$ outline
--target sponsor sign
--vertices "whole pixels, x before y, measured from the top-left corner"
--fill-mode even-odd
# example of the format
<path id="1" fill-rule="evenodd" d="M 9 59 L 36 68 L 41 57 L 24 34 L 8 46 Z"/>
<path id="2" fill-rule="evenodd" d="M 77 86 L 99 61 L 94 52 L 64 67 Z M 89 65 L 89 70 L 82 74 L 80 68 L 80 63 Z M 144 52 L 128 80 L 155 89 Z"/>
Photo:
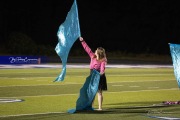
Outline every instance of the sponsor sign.
<path id="1" fill-rule="evenodd" d="M 46 57 L 34 56 L 0 56 L 0 64 L 39 64 L 47 62 L 47 61 Z"/>

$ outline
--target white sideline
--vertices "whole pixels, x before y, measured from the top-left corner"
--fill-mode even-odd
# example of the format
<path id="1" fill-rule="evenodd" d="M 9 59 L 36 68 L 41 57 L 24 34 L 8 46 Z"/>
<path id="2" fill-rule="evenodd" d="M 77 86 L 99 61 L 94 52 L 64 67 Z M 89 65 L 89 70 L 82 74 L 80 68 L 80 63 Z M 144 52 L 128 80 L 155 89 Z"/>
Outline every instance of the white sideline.
<path id="1" fill-rule="evenodd" d="M 62 68 L 62 64 L 27 64 L 11 65 L 6 65 L 0 64 L 0 69 L 11 68 Z M 153 65 L 137 64 L 107 64 L 107 66 L 105 67 L 110 68 L 171 68 L 174 66 L 172 65 L 155 65 L 151 64 Z M 65 67 L 70 68 L 89 68 L 89 64 L 67 64 L 67 66 Z"/>

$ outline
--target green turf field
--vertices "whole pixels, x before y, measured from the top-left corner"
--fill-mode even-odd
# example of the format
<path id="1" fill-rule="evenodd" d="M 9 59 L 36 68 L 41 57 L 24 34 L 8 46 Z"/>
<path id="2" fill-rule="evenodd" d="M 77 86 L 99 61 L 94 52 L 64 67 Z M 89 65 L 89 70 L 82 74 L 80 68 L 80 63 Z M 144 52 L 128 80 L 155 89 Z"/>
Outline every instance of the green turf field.
<path id="1" fill-rule="evenodd" d="M 60 74 L 61 70 L 57 68 L 29 68 L 25 69 L 0 69 L 0 99 L 12 99 L 23 100 L 22 102 L 4 103 L 0 102 L 0 120 L 94 120 L 152 120 L 156 118 L 151 118 L 148 116 L 173 117 L 180 118 L 180 105 L 161 106 L 163 101 L 180 101 L 180 91 L 174 76 L 173 68 L 107 68 L 106 73 L 108 84 L 108 91 L 104 92 L 103 111 L 85 112 L 81 112 L 73 114 L 68 114 L 67 111 L 69 109 L 75 108 L 77 98 L 78 98 L 80 88 L 82 87 L 86 78 L 89 74 L 89 69 L 73 68 L 68 68 L 66 77 L 64 82 L 52 82 Z M 97 97 L 94 103 L 94 108 L 97 108 Z"/>

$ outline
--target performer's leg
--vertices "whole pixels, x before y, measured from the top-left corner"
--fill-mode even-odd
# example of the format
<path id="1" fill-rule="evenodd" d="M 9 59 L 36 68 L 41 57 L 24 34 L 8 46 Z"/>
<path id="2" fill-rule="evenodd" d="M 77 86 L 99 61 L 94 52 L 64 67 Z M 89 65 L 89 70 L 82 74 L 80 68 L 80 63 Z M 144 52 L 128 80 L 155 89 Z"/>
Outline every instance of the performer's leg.
<path id="1" fill-rule="evenodd" d="M 102 105 L 103 99 L 102 90 L 99 90 L 98 93 L 98 99 L 99 109 L 97 110 L 102 110 Z"/>

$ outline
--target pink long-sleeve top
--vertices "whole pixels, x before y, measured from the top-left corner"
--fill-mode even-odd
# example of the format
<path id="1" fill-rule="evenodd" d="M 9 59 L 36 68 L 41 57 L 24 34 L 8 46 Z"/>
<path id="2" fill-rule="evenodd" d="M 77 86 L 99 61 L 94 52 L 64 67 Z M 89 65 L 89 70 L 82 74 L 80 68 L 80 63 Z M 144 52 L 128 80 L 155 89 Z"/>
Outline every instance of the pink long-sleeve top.
<path id="1" fill-rule="evenodd" d="M 83 47 L 90 57 L 91 58 L 90 67 L 91 70 L 94 69 L 100 72 L 100 74 L 104 74 L 105 72 L 106 59 L 100 61 L 96 59 L 95 54 L 96 53 L 93 53 L 91 49 L 87 44 L 85 41 L 82 41 L 81 43 Z"/>

